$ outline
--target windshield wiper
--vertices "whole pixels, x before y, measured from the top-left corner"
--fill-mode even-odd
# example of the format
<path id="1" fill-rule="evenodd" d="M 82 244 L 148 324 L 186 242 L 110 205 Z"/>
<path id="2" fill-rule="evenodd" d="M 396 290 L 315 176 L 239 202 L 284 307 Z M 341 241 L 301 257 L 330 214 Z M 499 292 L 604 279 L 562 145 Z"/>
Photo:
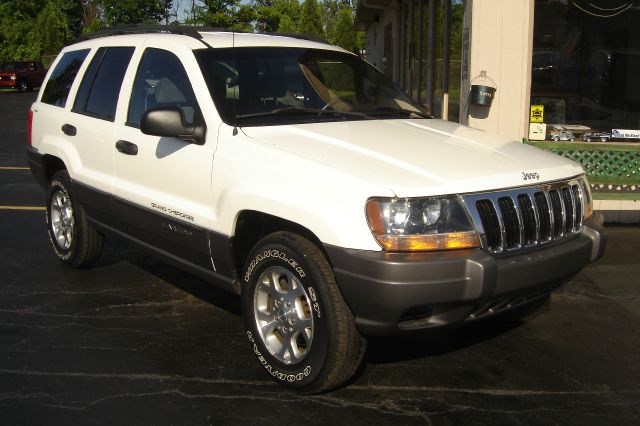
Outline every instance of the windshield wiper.
<path id="1" fill-rule="evenodd" d="M 371 115 L 374 114 L 387 114 L 402 115 L 404 116 L 413 114 L 423 118 L 434 118 L 429 114 L 421 111 L 385 106 L 380 106 L 375 108 L 359 110 Z"/>
<path id="2" fill-rule="evenodd" d="M 287 107 L 264 112 L 253 113 L 238 115 L 237 114 L 236 119 L 254 118 L 282 115 L 314 115 L 318 116 L 327 115 L 345 116 L 363 118 L 371 118 L 367 114 L 360 112 L 344 112 L 331 109 L 320 109 L 296 107 Z"/>

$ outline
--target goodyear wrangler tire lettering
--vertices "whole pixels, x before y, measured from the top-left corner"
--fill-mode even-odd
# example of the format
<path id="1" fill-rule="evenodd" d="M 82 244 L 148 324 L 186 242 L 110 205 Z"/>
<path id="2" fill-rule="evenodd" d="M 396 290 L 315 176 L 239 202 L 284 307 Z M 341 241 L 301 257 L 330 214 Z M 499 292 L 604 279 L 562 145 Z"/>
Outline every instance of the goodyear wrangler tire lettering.
<path id="1" fill-rule="evenodd" d="M 272 366 L 267 361 L 259 350 L 257 345 L 250 331 L 247 331 L 247 337 L 249 341 L 253 346 L 253 350 L 256 355 L 258 359 L 265 369 L 272 377 L 280 379 L 280 374 L 281 374 L 278 370 L 274 370 Z M 306 366 L 304 370 L 296 375 L 290 374 L 286 376 L 287 381 L 291 382 L 303 380 L 306 377 L 311 373 L 311 366 Z"/>
<path id="2" fill-rule="evenodd" d="M 355 321 L 338 290 L 332 270 L 323 252 L 318 247 L 302 236 L 285 232 L 276 232 L 265 237 L 257 243 L 246 260 L 243 275 L 242 306 L 247 335 L 252 350 L 261 365 L 272 378 L 283 385 L 308 392 L 318 392 L 338 386 L 348 379 L 358 366 L 365 348 L 365 342 L 355 327 Z"/>
<path id="3" fill-rule="evenodd" d="M 269 250 L 257 255 L 256 255 L 249 265 L 244 278 L 246 283 L 248 282 L 248 278 L 255 267 L 261 262 L 266 259 L 273 258 L 278 258 L 284 261 L 294 268 L 300 277 L 304 278 L 305 274 L 304 270 L 300 267 L 299 267 L 297 262 L 293 259 L 289 259 L 286 254 L 281 252 L 278 250 Z"/>

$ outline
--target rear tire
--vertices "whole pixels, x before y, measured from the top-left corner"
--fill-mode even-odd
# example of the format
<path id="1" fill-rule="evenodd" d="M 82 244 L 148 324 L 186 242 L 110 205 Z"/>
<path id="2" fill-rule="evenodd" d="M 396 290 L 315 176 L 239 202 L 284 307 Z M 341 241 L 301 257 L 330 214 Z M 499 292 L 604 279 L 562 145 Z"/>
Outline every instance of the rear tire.
<path id="1" fill-rule="evenodd" d="M 353 375 L 361 363 L 366 347 L 366 341 L 357 330 L 354 317 L 340 293 L 332 270 L 326 257 L 319 247 L 302 236 L 286 232 L 276 232 L 265 237 L 255 246 L 247 260 L 243 272 L 242 306 L 245 325 L 252 350 L 262 366 L 275 381 L 287 387 L 306 393 L 316 393 L 326 391 L 341 385 Z"/>
<path id="2" fill-rule="evenodd" d="M 29 83 L 25 80 L 20 80 L 17 84 L 16 88 L 21 92 L 26 92 L 30 90 L 30 88 Z"/>
<path id="3" fill-rule="evenodd" d="M 54 175 L 49 186 L 47 198 L 46 219 L 48 234 L 54 253 L 60 261 L 73 268 L 78 268 L 88 265 L 99 257 L 103 243 L 103 237 L 90 224 L 82 207 L 76 199 L 72 190 L 71 179 L 66 171 L 60 171 Z"/>

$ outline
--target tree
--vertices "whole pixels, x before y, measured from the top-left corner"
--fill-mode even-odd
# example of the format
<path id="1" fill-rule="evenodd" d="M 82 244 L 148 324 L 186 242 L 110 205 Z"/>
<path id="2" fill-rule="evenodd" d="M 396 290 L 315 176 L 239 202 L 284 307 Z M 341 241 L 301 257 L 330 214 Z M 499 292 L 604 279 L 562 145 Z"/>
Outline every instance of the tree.
<path id="1" fill-rule="evenodd" d="M 336 13 L 329 40 L 333 44 L 341 47 L 349 51 L 354 51 L 356 47 L 356 35 L 354 25 L 354 19 L 352 9 L 347 5 L 345 5 Z"/>
<path id="2" fill-rule="evenodd" d="M 105 23 L 109 26 L 125 24 L 157 23 L 163 20 L 166 15 L 167 5 L 171 3 L 164 0 L 102 0 L 103 11 Z"/>
<path id="3" fill-rule="evenodd" d="M 321 0 L 320 7 L 322 19 L 322 24 L 325 30 L 328 39 L 331 39 L 331 34 L 333 33 L 335 24 L 335 18 L 338 12 L 343 4 L 343 0 Z"/>
<path id="4" fill-rule="evenodd" d="M 287 15 L 282 15 L 284 16 L 281 16 L 279 25 L 277 29 L 278 32 L 283 33 L 295 33 L 298 31 L 298 27 L 294 21 Z"/>
<path id="5" fill-rule="evenodd" d="M 37 1 L 27 0 L 23 2 L 14 2 L 10 0 L 0 0 L 0 61 L 4 61 L 26 59 L 39 59 L 39 54 L 37 46 L 34 42 L 32 32 L 34 25 L 34 20 L 38 12 L 44 5 L 44 1 Z"/>
<path id="6" fill-rule="evenodd" d="M 170 24 L 179 23 L 179 15 L 181 11 L 187 12 L 189 9 L 185 10 L 183 5 L 185 0 L 174 0 L 165 4 L 165 23 Z"/>
<path id="7" fill-rule="evenodd" d="M 256 29 L 265 32 L 270 32 L 279 31 L 282 25 L 281 20 L 286 16 L 289 20 L 283 25 L 291 30 L 293 22 L 293 27 L 297 27 L 295 23 L 299 20 L 300 12 L 300 3 L 296 0 L 256 0 L 254 5 L 256 12 Z"/>
<path id="8" fill-rule="evenodd" d="M 243 31 L 249 32 L 253 32 L 253 28 L 252 23 L 255 19 L 256 14 L 254 8 L 247 4 L 241 4 L 237 9 L 234 17 L 234 21 L 230 27 L 230 28 Z"/>
<path id="9" fill-rule="evenodd" d="M 104 28 L 104 24 L 101 18 L 101 0 L 81 0 L 80 3 L 82 9 L 81 16 L 81 21 L 82 25 L 81 32 L 84 34 L 98 31 Z"/>
<path id="10" fill-rule="evenodd" d="M 43 55 L 54 55 L 75 36 L 75 31 L 80 31 L 81 13 L 80 5 L 75 0 L 26 0 L 19 2 L 0 0 L 0 61 L 18 60 L 41 59 Z"/>
<path id="11" fill-rule="evenodd" d="M 214 27 L 227 28 L 245 31 L 253 31 L 252 23 L 255 18 L 254 8 L 246 4 L 240 4 L 240 0 L 205 0 L 203 5 L 197 7 L 194 1 L 192 10 L 194 14 L 194 19 L 187 22 L 196 25 L 202 25 Z"/>
<path id="12" fill-rule="evenodd" d="M 316 0 L 305 0 L 302 6 L 298 30 L 301 33 L 319 36 L 324 38 L 325 34 L 322 24 L 322 18 L 319 5 Z"/>
<path id="13" fill-rule="evenodd" d="M 45 55 L 56 55 L 62 48 L 65 44 L 71 40 L 73 36 L 70 24 L 69 15 L 64 7 L 70 4 L 62 1 L 49 0 L 36 18 L 33 37 L 39 51 L 38 57 Z"/>

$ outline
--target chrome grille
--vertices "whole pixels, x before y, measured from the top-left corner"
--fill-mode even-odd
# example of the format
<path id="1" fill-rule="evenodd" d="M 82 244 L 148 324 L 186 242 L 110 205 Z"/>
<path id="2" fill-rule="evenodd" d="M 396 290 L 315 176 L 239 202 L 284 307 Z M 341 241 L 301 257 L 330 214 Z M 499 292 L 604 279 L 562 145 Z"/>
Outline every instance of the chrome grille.
<path id="1" fill-rule="evenodd" d="M 493 254 L 507 254 L 561 240 L 580 231 L 582 227 L 585 195 L 585 186 L 579 178 L 567 181 L 537 185 L 509 190 L 486 193 L 464 195 L 463 198 L 471 215 L 474 225 L 478 231 L 484 248 Z"/>

